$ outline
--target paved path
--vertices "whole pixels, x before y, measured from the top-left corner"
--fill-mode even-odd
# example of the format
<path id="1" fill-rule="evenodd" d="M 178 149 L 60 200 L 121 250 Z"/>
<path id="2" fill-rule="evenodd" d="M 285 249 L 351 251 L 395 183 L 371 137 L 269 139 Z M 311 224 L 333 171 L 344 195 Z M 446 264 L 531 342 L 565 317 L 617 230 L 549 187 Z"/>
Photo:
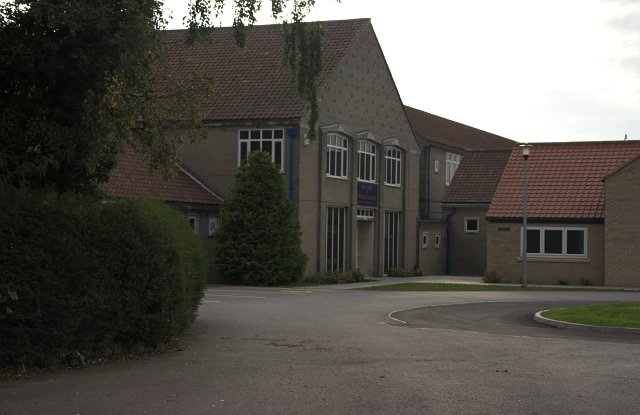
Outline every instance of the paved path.
<path id="1" fill-rule="evenodd" d="M 294 290 L 223 287 L 208 290 L 197 322 L 182 340 L 182 350 L 144 359 L 55 373 L 24 381 L 0 382 L 0 414 L 427 414 L 640 414 L 640 348 L 636 340 L 601 337 L 568 337 L 560 329 L 546 328 L 542 336 L 535 325 L 513 322 L 516 331 L 509 331 L 511 323 L 500 321 L 503 312 L 521 314 L 520 308 L 543 303 L 567 304 L 608 301 L 640 301 L 640 293 L 495 292 L 409 293 L 354 291 L 333 287 Z M 406 310 L 391 316 L 406 318 L 407 325 L 388 317 L 395 310 Z"/>

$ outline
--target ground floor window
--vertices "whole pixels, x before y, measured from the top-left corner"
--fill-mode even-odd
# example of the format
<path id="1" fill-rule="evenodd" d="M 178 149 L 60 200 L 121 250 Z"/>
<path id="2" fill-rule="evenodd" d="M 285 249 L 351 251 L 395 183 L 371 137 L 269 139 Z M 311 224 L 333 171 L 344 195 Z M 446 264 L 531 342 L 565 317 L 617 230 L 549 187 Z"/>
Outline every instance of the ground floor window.
<path id="1" fill-rule="evenodd" d="M 384 242 L 384 272 L 387 273 L 389 269 L 399 269 L 399 263 L 400 241 L 401 233 L 400 212 L 387 211 L 389 212 L 385 212 L 385 220 L 384 227 L 385 225 Z"/>
<path id="2" fill-rule="evenodd" d="M 326 241 L 326 272 L 343 272 L 346 268 L 346 257 L 347 213 L 347 207 L 327 207 L 327 214 Z"/>
<path id="3" fill-rule="evenodd" d="M 551 227 L 532 227 L 527 229 L 527 255 L 536 256 L 561 257 L 587 257 L 587 228 Z M 523 241 L 521 237 L 521 254 L 523 251 Z"/>
<path id="4" fill-rule="evenodd" d="M 479 218 L 465 217 L 464 220 L 464 232 L 467 233 L 478 233 L 479 231 Z"/>
<path id="5" fill-rule="evenodd" d="M 199 233 L 199 215 L 197 214 L 189 214 L 187 215 L 188 223 L 193 232 L 197 234 Z"/>

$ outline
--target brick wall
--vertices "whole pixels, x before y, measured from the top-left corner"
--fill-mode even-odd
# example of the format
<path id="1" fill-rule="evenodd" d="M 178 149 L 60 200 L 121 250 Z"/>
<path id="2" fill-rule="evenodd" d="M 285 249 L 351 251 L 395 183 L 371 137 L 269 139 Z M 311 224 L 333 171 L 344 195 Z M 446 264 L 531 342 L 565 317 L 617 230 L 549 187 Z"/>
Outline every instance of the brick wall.
<path id="1" fill-rule="evenodd" d="M 636 287 L 640 286 L 640 161 L 636 159 L 609 177 L 605 181 L 605 285 L 610 286 L 631 286 Z"/>
<path id="2" fill-rule="evenodd" d="M 587 259 L 560 259 L 528 257 L 528 282 L 534 284 L 557 284 L 564 282 L 573 285 L 580 285 L 589 282 L 596 285 L 604 285 L 604 224 L 535 223 L 528 226 L 545 227 L 582 227 L 587 228 L 588 236 Z M 523 267 L 520 251 L 520 245 L 521 223 L 487 223 L 487 270 L 494 271 L 501 277 L 503 282 L 521 282 Z"/>
<path id="3" fill-rule="evenodd" d="M 451 254 L 452 258 L 451 265 L 451 274 L 456 275 L 482 275 L 486 268 L 486 254 L 487 228 L 488 222 L 484 219 L 488 206 L 481 208 L 457 208 L 455 214 L 451 217 L 450 222 Z M 479 226 L 478 232 L 465 232 L 465 218 L 477 218 Z M 445 209 L 445 216 L 448 212 Z"/>

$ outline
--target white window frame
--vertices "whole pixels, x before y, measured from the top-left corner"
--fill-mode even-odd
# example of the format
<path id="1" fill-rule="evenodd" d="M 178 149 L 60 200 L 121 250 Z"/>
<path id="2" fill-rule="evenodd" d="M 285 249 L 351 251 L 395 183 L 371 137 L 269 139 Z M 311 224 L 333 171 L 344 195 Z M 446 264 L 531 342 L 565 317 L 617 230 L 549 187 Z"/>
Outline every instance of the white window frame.
<path id="1" fill-rule="evenodd" d="M 434 173 L 439 173 L 439 167 L 440 165 L 439 160 L 435 160 L 434 163 Z"/>
<path id="2" fill-rule="evenodd" d="M 374 209 L 364 208 L 357 208 L 356 211 L 356 219 L 362 221 L 373 221 L 375 216 L 375 212 Z"/>
<path id="3" fill-rule="evenodd" d="M 480 227 L 480 221 L 478 217 L 465 217 L 464 220 L 464 232 L 467 233 L 479 233 Z M 476 228 L 475 230 L 471 229 L 471 231 L 468 227 L 468 223 L 472 221 L 476 221 Z"/>
<path id="4" fill-rule="evenodd" d="M 327 138 L 326 155 L 327 159 L 326 163 L 326 176 L 333 178 L 348 179 L 348 139 L 336 134 L 328 134 Z"/>
<path id="5" fill-rule="evenodd" d="M 385 185 L 397 187 L 400 187 L 402 182 L 401 178 L 402 170 L 402 153 L 399 148 L 390 146 L 385 148 Z"/>
<path id="6" fill-rule="evenodd" d="M 208 236 L 212 236 L 217 232 L 218 228 L 218 216 L 213 215 L 209 215 L 208 222 Z"/>
<path id="7" fill-rule="evenodd" d="M 240 129 L 238 132 L 238 166 L 240 166 L 244 157 L 253 151 L 265 151 L 271 155 L 272 162 L 280 166 L 281 171 L 284 171 L 285 147 L 284 139 L 285 133 L 284 129 L 279 128 L 273 129 Z"/>
<path id="8" fill-rule="evenodd" d="M 449 186 L 457 170 L 462 159 L 462 156 L 458 154 L 447 152 L 446 155 L 446 186 Z"/>
<path id="9" fill-rule="evenodd" d="M 325 266 L 326 272 L 342 272 L 346 271 L 347 247 L 349 243 L 347 237 L 348 223 L 349 217 L 347 207 L 335 206 L 329 206 L 326 210 L 326 227 L 325 231 L 326 239 L 326 245 Z"/>
<path id="10" fill-rule="evenodd" d="M 527 257 L 558 258 L 588 258 L 588 228 L 584 227 L 527 227 L 527 231 L 540 231 L 540 239 L 539 252 L 537 253 L 527 252 Z M 562 253 L 548 253 L 544 252 L 546 231 L 562 231 Z M 567 231 L 579 231 L 583 232 L 583 254 L 571 254 L 567 253 Z M 524 234 L 522 226 L 520 229 L 520 254 L 522 257 L 523 251 L 523 240 Z M 527 245 L 527 250 L 529 251 L 531 247 Z"/>
<path id="11" fill-rule="evenodd" d="M 396 269 L 400 268 L 400 258 L 402 235 L 402 216 L 400 211 L 385 211 L 385 219 L 384 228 L 385 232 L 384 237 L 384 271 L 385 273 L 392 269 Z"/>
<path id="12" fill-rule="evenodd" d="M 358 172 L 357 177 L 358 181 L 373 183 L 376 183 L 376 172 L 377 168 L 376 159 L 376 145 L 368 140 L 358 140 Z"/>
<path id="13" fill-rule="evenodd" d="M 187 219 L 188 223 L 192 230 L 195 234 L 199 234 L 199 214 L 187 214 Z"/>
<path id="14" fill-rule="evenodd" d="M 436 233 L 434 239 L 434 247 L 438 249 L 440 248 L 441 240 L 441 235 L 440 233 Z"/>
<path id="15" fill-rule="evenodd" d="M 423 249 L 427 249 L 428 248 L 429 240 L 429 233 L 427 232 L 423 232 L 422 235 L 422 247 Z"/>

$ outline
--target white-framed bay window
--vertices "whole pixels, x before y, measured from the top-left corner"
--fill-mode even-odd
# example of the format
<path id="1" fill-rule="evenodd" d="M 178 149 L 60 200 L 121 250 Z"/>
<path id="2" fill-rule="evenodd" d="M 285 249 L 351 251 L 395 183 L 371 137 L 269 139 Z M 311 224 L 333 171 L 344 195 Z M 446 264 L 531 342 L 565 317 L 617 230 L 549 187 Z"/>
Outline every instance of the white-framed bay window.
<path id="1" fill-rule="evenodd" d="M 358 175 L 357 177 L 359 181 L 372 182 L 376 182 L 376 145 L 366 140 L 359 140 L 358 145 Z"/>
<path id="2" fill-rule="evenodd" d="M 326 173 L 327 177 L 341 178 L 345 179 L 348 178 L 348 141 L 346 138 L 336 134 L 328 134 L 327 138 L 326 157 L 327 158 Z"/>
<path id="3" fill-rule="evenodd" d="M 586 258 L 588 253 L 588 229 L 581 227 L 527 227 L 527 256 L 534 257 L 565 258 Z M 523 248 L 522 228 L 521 233 L 520 252 L 522 256 Z"/>
<path id="4" fill-rule="evenodd" d="M 284 129 L 240 129 L 239 134 L 238 166 L 240 165 L 250 151 L 263 151 L 271 154 L 272 162 L 280 166 L 282 171 L 284 168 Z"/>
<path id="5" fill-rule="evenodd" d="M 460 154 L 458 154 L 447 152 L 446 155 L 446 185 L 449 186 L 461 161 L 462 157 Z"/>
<path id="6" fill-rule="evenodd" d="M 401 186 L 402 159 L 402 155 L 401 150 L 395 147 L 385 147 L 385 184 L 391 186 Z"/>

